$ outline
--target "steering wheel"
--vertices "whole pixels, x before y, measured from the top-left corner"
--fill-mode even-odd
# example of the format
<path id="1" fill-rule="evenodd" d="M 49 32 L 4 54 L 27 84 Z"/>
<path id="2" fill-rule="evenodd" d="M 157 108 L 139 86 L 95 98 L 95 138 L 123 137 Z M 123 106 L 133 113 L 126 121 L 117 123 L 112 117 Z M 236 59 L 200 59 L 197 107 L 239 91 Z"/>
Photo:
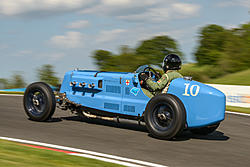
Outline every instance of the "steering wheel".
<path id="1" fill-rule="evenodd" d="M 156 82 L 157 81 L 161 78 L 161 74 L 156 71 L 151 67 L 147 66 L 149 67 L 147 67 L 142 71 L 144 72 L 149 71 L 149 77 L 152 77 L 150 72 L 152 72 L 155 77 Z"/>

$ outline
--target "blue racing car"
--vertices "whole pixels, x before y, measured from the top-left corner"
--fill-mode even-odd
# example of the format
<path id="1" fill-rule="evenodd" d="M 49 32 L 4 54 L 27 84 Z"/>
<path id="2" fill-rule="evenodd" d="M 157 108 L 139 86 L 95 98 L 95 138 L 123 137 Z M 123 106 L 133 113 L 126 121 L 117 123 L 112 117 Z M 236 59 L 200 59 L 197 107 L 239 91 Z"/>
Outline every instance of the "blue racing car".
<path id="1" fill-rule="evenodd" d="M 66 73 L 59 92 L 54 92 L 46 83 L 40 82 L 33 83 L 26 88 L 23 101 L 26 113 L 31 120 L 40 121 L 45 121 L 51 118 L 55 110 L 57 102 L 59 108 L 76 112 L 79 116 L 112 120 L 116 118 L 119 122 L 119 118 L 131 119 L 145 122 L 147 128 L 150 134 L 161 139 L 171 139 L 185 129 L 189 129 L 196 134 L 209 134 L 216 130 L 225 116 L 225 95 L 220 91 L 210 86 L 193 80 L 189 77 L 174 79 L 170 84 L 167 93 L 163 94 L 159 94 L 150 99 L 144 93 L 145 85 L 140 84 L 141 79 L 140 76 L 143 72 L 156 82 L 160 78 L 159 74 L 151 67 L 145 65 L 138 68 L 135 73 L 123 72 L 110 72 L 83 70 L 77 69 Z"/>

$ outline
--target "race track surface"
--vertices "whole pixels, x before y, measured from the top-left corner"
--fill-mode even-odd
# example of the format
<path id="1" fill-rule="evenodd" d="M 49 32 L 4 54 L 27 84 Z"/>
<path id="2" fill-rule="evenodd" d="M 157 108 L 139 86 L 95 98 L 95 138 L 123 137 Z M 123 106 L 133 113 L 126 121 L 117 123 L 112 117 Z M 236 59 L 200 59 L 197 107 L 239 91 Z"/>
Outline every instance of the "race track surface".
<path id="1" fill-rule="evenodd" d="M 10 137 L 54 144 L 89 150 L 104 153 L 156 163 L 169 166 L 187 167 L 200 166 L 204 167 L 219 166 L 231 167 L 240 166 L 250 166 L 250 117 L 227 114 L 226 119 L 220 126 L 217 131 L 208 136 L 202 136 L 194 135 L 187 131 L 173 141 L 158 140 L 149 136 L 145 126 L 127 122 L 120 124 L 114 122 L 98 120 L 92 120 L 82 121 L 77 117 L 68 111 L 57 110 L 52 120 L 48 122 L 36 122 L 28 120 L 23 109 L 22 102 L 22 97 L 18 97 L 0 96 L 0 136 Z"/>

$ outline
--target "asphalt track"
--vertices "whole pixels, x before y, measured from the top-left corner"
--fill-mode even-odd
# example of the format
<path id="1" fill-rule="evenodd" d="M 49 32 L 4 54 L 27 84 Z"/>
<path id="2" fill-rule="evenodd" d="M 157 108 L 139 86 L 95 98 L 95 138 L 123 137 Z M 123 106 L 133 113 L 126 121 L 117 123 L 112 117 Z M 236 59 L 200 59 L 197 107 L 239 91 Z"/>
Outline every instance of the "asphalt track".
<path id="1" fill-rule="evenodd" d="M 225 119 L 217 131 L 207 136 L 202 136 L 194 135 L 187 131 L 172 141 L 159 140 L 149 136 L 145 126 L 129 122 L 125 122 L 120 124 L 114 122 L 98 120 L 89 120 L 81 121 L 79 118 L 67 111 L 57 110 L 52 120 L 48 122 L 35 122 L 27 119 L 22 106 L 22 97 L 0 96 L 0 136 L 10 137 L 36 141 L 72 147 L 120 156 L 135 159 L 146 161 L 169 166 L 187 167 L 200 166 L 206 167 L 217 166 L 250 166 L 250 117 L 227 114 Z"/>

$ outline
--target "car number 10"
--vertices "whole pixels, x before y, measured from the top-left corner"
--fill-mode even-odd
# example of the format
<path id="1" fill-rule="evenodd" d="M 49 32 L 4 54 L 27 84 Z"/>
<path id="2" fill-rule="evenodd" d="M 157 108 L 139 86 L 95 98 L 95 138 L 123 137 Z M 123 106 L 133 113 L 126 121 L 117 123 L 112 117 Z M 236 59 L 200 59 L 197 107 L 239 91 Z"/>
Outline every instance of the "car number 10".
<path id="1" fill-rule="evenodd" d="M 191 96 L 189 95 L 193 96 L 197 96 L 199 94 L 200 86 L 198 85 L 192 85 L 189 89 L 190 84 L 188 83 L 183 84 L 185 85 L 185 93 L 182 95 L 187 96 Z M 196 86 L 196 90 L 194 92 L 194 89 Z"/>

